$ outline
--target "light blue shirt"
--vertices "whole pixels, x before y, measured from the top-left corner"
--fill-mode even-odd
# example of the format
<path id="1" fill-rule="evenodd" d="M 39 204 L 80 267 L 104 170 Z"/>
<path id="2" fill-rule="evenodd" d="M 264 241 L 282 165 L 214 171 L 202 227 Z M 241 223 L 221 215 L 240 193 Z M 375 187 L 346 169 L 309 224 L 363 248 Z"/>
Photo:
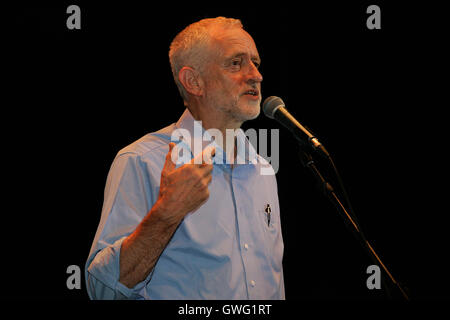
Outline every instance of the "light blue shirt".
<path id="1" fill-rule="evenodd" d="M 243 132 L 239 129 L 236 139 L 247 146 L 252 152 L 245 153 L 245 164 L 231 166 L 224 161 L 225 153 L 217 144 L 212 174 L 212 181 L 209 187 L 210 197 L 199 209 L 186 215 L 146 279 L 131 289 L 119 282 L 119 256 L 122 242 L 137 226 L 150 210 L 158 198 L 161 173 L 173 131 L 180 128 L 188 130 L 191 134 L 193 147 L 198 142 L 205 146 L 204 138 L 194 135 L 194 120 L 187 108 L 179 121 L 157 132 L 148 134 L 120 151 L 113 162 L 106 183 L 101 218 L 85 268 L 85 273 L 88 293 L 91 299 L 285 299 L 282 260 L 284 248 L 280 223 L 280 214 L 275 174 L 261 174 L 262 167 L 271 168 L 269 163 L 257 154 Z M 267 216 L 270 206 L 270 222 Z M 252 153 L 256 158 L 250 160 Z M 190 157 L 196 155 L 192 151 Z"/>

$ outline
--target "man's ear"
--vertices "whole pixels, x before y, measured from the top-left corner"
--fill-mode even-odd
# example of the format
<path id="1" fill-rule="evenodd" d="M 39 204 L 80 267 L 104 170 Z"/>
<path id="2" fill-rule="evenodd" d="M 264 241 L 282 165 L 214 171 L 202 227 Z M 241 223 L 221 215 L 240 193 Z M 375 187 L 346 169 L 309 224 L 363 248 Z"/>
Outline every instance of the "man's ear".
<path id="1" fill-rule="evenodd" d="M 203 93 L 203 82 L 198 71 L 190 67 L 185 66 L 180 70 L 178 74 L 178 78 L 181 83 L 187 92 L 188 92 L 193 95 L 197 96 L 201 96 Z"/>

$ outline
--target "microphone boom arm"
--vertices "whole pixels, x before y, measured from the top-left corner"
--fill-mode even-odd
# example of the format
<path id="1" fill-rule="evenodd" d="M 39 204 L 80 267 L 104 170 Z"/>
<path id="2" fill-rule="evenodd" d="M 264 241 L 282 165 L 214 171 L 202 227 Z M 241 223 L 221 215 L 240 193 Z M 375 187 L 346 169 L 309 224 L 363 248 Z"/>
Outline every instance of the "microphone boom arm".
<path id="1" fill-rule="evenodd" d="M 382 267 L 382 269 L 388 277 L 393 285 L 400 291 L 405 300 L 409 300 L 409 296 L 399 283 L 394 278 L 385 265 L 381 260 L 365 237 L 358 223 L 354 221 L 354 220 L 340 200 L 334 191 L 333 187 L 325 179 L 316 166 L 312 156 L 308 153 L 300 149 L 299 157 L 302 164 L 311 171 L 322 191 L 336 208 L 340 216 L 342 217 L 347 228 L 356 238 L 374 263 Z M 391 298 L 389 288 L 386 284 L 384 277 L 381 277 L 389 297 Z"/>

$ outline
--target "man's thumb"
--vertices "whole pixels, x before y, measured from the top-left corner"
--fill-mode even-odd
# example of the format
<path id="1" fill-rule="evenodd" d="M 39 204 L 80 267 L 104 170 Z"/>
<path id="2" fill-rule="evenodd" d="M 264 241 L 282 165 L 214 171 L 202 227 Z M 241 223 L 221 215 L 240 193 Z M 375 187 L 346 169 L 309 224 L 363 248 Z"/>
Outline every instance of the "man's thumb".
<path id="1" fill-rule="evenodd" d="M 166 156 L 166 158 L 163 170 L 167 170 L 171 171 L 172 170 L 176 167 L 176 163 L 178 158 L 178 154 L 177 152 L 173 152 L 174 147 L 175 149 L 176 144 L 172 142 L 170 142 L 169 145 L 169 150 Z"/>

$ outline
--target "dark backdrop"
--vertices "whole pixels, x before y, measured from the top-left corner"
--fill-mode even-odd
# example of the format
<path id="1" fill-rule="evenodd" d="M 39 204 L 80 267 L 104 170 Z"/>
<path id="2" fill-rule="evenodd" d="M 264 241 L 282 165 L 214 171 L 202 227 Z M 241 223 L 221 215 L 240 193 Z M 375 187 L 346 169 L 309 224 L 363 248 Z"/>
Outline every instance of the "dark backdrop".
<path id="1" fill-rule="evenodd" d="M 241 19 L 245 28 L 254 38 L 262 58 L 263 98 L 274 95 L 282 97 L 292 114 L 314 131 L 335 159 L 361 224 L 376 251 L 398 280 L 408 287 L 412 299 L 448 298 L 447 255 L 447 216 L 445 175 L 445 106 L 449 105 L 445 95 L 448 89 L 443 11 L 438 5 L 401 2 L 395 5 L 378 1 L 382 14 L 382 30 L 367 30 L 366 25 L 368 2 L 349 4 L 345 1 L 257 4 L 190 5 L 132 4 L 128 2 L 63 2 L 58 4 L 40 3 L 19 3 L 7 13 L 13 20 L 8 31 L 6 78 L 2 133 L 3 141 L 2 162 L 4 187 L 2 265 L 2 296 L 17 298 L 87 299 L 84 280 L 80 291 L 66 288 L 66 268 L 73 263 L 83 268 L 99 221 L 107 172 L 117 151 L 142 136 L 176 121 L 184 109 L 171 75 L 167 50 L 173 37 L 187 25 L 202 18 L 222 15 Z M 276 123 L 260 115 L 256 120 L 246 123 L 245 128 L 280 128 L 280 167 L 277 175 L 285 248 L 284 265 L 287 299 L 385 299 L 385 292 L 366 289 L 366 268 L 371 264 L 334 209 L 314 187 L 313 179 L 296 158 L 297 146 L 292 136 Z M 66 29 L 66 6 L 77 3 L 81 7 L 82 30 Z"/>

